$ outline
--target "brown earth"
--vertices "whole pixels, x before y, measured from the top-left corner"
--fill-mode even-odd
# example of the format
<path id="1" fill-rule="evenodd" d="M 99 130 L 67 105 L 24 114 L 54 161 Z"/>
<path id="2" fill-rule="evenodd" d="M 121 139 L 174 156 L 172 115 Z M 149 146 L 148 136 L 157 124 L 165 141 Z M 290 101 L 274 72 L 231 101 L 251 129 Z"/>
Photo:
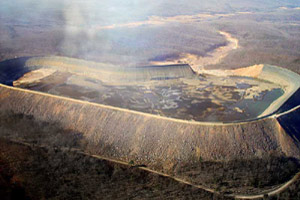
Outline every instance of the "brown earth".
<path id="1" fill-rule="evenodd" d="M 169 178 L 161 176 L 132 167 L 90 157 L 83 154 L 57 148 L 41 148 L 34 145 L 30 146 L 26 146 L 5 140 L 0 139 L 0 195 L 2 200 L 19 199 L 87 199 L 186 199 L 221 199 L 230 199 L 187 185 L 175 181 Z"/>

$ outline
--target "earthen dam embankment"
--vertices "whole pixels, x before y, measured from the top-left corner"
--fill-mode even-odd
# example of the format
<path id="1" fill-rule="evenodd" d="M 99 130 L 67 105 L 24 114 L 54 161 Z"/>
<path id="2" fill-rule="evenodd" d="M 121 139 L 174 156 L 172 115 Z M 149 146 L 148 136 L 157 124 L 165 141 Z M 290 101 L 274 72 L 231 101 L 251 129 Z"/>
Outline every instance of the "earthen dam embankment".
<path id="1" fill-rule="evenodd" d="M 127 162 L 133 161 L 140 164 L 144 164 L 151 168 L 166 171 L 173 171 L 178 164 L 192 164 L 203 161 L 225 161 L 243 158 L 243 159 L 262 158 L 273 153 L 287 157 L 300 158 L 299 129 L 295 128 L 298 124 L 296 119 L 289 121 L 289 117 L 297 115 L 300 109 L 294 106 L 293 110 L 282 115 L 272 114 L 285 104 L 287 99 L 294 98 L 292 93 L 278 104 L 266 115 L 255 120 L 235 123 L 211 123 L 197 122 L 168 118 L 140 112 L 63 97 L 9 86 L 1 84 L 0 89 L 0 111 L 7 110 L 33 116 L 39 120 L 59 123 L 63 128 L 72 130 L 81 133 L 91 153 L 108 157 Z M 296 91 L 299 87 L 294 80 L 293 85 L 288 91 Z M 275 77 L 271 73 L 264 77 Z M 281 79 L 288 81 L 289 77 Z M 269 68 L 274 70 L 274 66 Z"/>

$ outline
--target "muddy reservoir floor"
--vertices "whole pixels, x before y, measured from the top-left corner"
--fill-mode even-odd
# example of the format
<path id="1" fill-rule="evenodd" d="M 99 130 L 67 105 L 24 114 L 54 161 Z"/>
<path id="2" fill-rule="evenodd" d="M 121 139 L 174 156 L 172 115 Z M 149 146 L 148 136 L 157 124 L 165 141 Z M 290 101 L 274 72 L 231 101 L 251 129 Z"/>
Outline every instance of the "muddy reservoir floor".
<path id="1" fill-rule="evenodd" d="M 221 77 L 206 75 L 208 76 L 194 76 L 193 78 L 173 77 L 166 77 L 142 81 L 138 81 L 114 83 L 103 82 L 100 80 L 69 72 L 56 71 L 40 79 L 32 81 L 25 81 L 21 82 L 16 86 L 24 88 L 77 99 L 133 110 L 179 119 L 199 121 L 208 121 L 215 122 L 220 121 L 224 122 L 244 120 L 256 118 L 260 114 L 274 101 L 283 94 L 283 90 L 279 85 L 254 78 L 242 77 Z M 32 72 L 29 72 L 26 76 L 32 79 Z"/>

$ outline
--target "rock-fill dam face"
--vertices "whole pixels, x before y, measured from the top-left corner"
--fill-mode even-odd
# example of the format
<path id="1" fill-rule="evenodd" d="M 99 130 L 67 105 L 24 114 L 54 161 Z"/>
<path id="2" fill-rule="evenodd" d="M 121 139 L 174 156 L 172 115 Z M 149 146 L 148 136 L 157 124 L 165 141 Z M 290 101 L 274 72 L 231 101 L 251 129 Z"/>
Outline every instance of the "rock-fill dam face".
<path id="1" fill-rule="evenodd" d="M 1 82 L 8 85 L 0 84 L 0 110 L 32 116 L 38 120 L 57 123 L 66 130 L 73 130 L 80 133 L 86 144 L 80 148 L 84 151 L 122 161 L 145 165 L 149 168 L 180 176 L 180 167 L 188 165 L 196 166 L 203 162 L 223 161 L 261 159 L 274 155 L 281 157 L 288 157 L 300 159 L 300 152 L 299 133 L 297 117 L 300 111 L 299 105 L 287 110 L 276 112 L 282 106 L 288 108 L 289 100 L 293 98 L 293 94 L 299 87 L 299 79 L 296 74 L 283 69 L 285 77 L 280 78 L 286 93 L 271 104 L 272 108 L 267 107 L 268 112 L 256 119 L 250 119 L 243 122 L 199 122 L 172 118 L 90 102 L 51 94 L 43 92 L 8 86 L 12 80 L 7 81 L 8 73 L 1 76 Z M 260 75 L 261 77 L 273 78 L 281 73 L 279 67 L 277 72 L 275 67 L 265 67 Z M 103 82 L 114 81 L 119 78 L 115 73 L 111 73 L 108 79 L 102 78 Z M 187 72 L 179 67 L 179 76 L 193 76 L 193 72 Z M 26 76 L 18 76 L 18 84 L 26 82 Z M 35 70 L 40 68 L 35 64 L 30 63 L 34 60 L 26 60 L 27 64 L 32 66 Z M 65 69 L 70 74 L 71 65 L 64 63 Z M 151 79 L 152 75 L 145 75 L 143 79 Z M 96 75 L 87 71 L 89 77 Z M 28 70 L 23 70 L 23 74 L 33 69 L 28 68 Z M 56 61 L 57 68 L 63 66 Z M 295 80 L 288 85 L 288 79 Z M 48 64 L 48 70 L 54 64 Z M 41 80 L 34 79 L 36 84 Z M 274 72 L 268 74 L 268 69 Z M 46 67 L 45 62 L 42 66 Z"/>
<path id="2" fill-rule="evenodd" d="M 298 133 L 287 133 L 278 121 L 277 117 L 270 117 L 251 122 L 227 124 L 222 125 L 218 124 L 209 124 L 171 119 L 118 109 L 114 109 L 110 107 L 40 93 L 21 89 L 2 86 L 0 90 L 1 94 L 1 110 L 11 110 L 17 113 L 23 113 L 44 121 L 54 121 L 59 123 L 66 129 L 70 129 L 82 133 L 84 137 L 93 147 L 94 153 L 126 161 L 134 160 L 139 163 L 145 164 L 148 166 L 158 166 L 162 167 L 174 165 L 179 162 L 189 163 L 197 161 L 201 158 L 205 160 L 230 160 L 240 158 L 244 158 L 261 157 L 275 151 L 282 155 L 298 158 L 300 154 L 299 147 L 299 142 L 293 139 Z M 297 109 L 291 113 L 285 114 L 288 116 L 299 112 Z M 285 115 L 279 117 L 280 123 L 285 117 Z M 287 127 L 290 122 L 283 122 Z"/>
<path id="3" fill-rule="evenodd" d="M 186 65 L 153 66 L 125 68 L 68 58 L 54 57 L 28 58 L 21 68 L 16 60 L 17 67 L 3 63 L 3 83 L 26 89 L 48 93 L 58 96 L 62 96 L 120 108 L 172 118 L 204 122 L 211 122 L 226 123 L 256 119 L 270 114 L 279 108 L 282 103 L 293 93 L 297 85 L 297 81 L 288 81 L 293 77 L 288 74 L 281 77 L 271 72 L 280 70 L 282 74 L 286 71 L 277 67 L 261 65 L 238 70 L 218 72 L 216 76 L 204 73 L 199 75 L 193 72 L 190 66 Z M 274 77 L 279 80 L 279 84 L 273 82 Z"/>

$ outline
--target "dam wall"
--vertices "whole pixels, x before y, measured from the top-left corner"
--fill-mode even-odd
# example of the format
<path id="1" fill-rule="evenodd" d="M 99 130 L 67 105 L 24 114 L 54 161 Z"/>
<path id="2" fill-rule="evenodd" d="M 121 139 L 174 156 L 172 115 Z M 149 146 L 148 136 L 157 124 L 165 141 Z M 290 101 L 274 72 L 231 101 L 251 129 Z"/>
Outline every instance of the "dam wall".
<path id="1" fill-rule="evenodd" d="M 162 170 L 166 171 L 171 170 L 177 165 L 181 163 L 190 164 L 199 162 L 203 160 L 208 161 L 223 161 L 244 158 L 242 159 L 260 158 L 273 153 L 287 157 L 300 158 L 299 141 L 295 140 L 294 132 L 286 132 L 287 128 L 282 126 L 275 117 L 270 117 L 250 122 L 221 124 L 194 122 L 169 118 L 123 109 L 62 97 L 55 96 L 38 92 L 1 85 L 0 86 L 0 111 L 6 111 L 7 110 L 32 116 L 36 119 L 43 121 L 59 123 L 65 129 L 73 130 L 80 133 L 87 143 L 87 148 L 91 153 L 127 162 L 133 161 L 138 164 L 144 164 L 154 169 Z M 288 127 L 288 122 L 283 122 Z M 294 112 L 299 112 L 297 108 Z"/>
<path id="2" fill-rule="evenodd" d="M 267 81 L 272 82 L 276 81 L 277 82 L 282 86 L 285 92 L 285 94 L 280 97 L 269 106 L 259 117 L 264 116 L 272 114 L 280 109 L 290 98 L 296 94 L 300 87 L 300 76 L 297 74 L 289 70 L 282 68 L 274 66 L 268 65 L 264 65 L 264 66 L 261 72 L 258 76 L 257 78 Z"/>
<path id="3" fill-rule="evenodd" d="M 181 77 L 189 78 L 196 77 L 189 65 L 185 64 L 158 66 L 131 67 L 122 67 L 103 63 L 99 63 L 71 58 L 61 57 L 54 57 L 37 57 L 29 59 L 24 66 L 27 68 L 46 67 L 60 71 L 69 72 L 77 74 L 84 74 L 84 76 L 99 80 L 103 82 L 120 82 L 118 83 L 137 81 L 146 81 L 159 79 L 178 78 L 183 78 Z"/>
<path id="4" fill-rule="evenodd" d="M 122 67 L 103 63 L 99 63 L 72 58 L 52 56 L 49 57 L 28 57 L 20 58 L 4 61 L 0 63 L 0 83 L 7 85 L 12 85 L 12 82 L 16 80 L 26 73 L 41 68 L 48 68 L 63 72 L 68 72 L 81 75 L 107 83 L 119 83 L 139 81 L 160 80 L 185 77 L 186 78 L 197 78 L 189 65 L 185 64 L 158 66 L 129 67 Z"/>

